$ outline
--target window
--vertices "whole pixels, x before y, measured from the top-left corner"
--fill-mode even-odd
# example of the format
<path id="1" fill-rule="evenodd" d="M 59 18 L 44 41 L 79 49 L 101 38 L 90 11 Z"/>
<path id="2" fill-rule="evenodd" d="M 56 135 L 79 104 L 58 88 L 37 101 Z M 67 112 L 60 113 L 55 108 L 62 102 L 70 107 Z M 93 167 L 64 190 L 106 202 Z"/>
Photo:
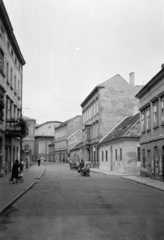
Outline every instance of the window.
<path id="1" fill-rule="evenodd" d="M 12 77 L 13 73 L 11 68 L 10 73 L 10 82 L 11 88 L 13 86 L 13 82 L 12 81 L 13 75 Z"/>
<path id="2" fill-rule="evenodd" d="M 145 151 L 145 149 L 142 149 L 142 154 L 143 166 L 146 166 Z"/>
<path id="3" fill-rule="evenodd" d="M 6 79 L 9 84 L 9 63 L 7 63 L 6 74 Z"/>
<path id="4" fill-rule="evenodd" d="M 10 44 L 8 40 L 7 47 L 10 52 Z"/>
<path id="5" fill-rule="evenodd" d="M 162 122 L 164 122 L 164 96 L 161 100 L 161 112 Z"/>
<path id="6" fill-rule="evenodd" d="M 137 147 L 137 161 L 141 161 L 140 154 L 140 147 Z"/>
<path id="7" fill-rule="evenodd" d="M 155 101 L 157 102 L 154 102 L 153 107 L 153 120 L 154 126 L 157 126 L 158 122 L 158 110 L 157 103 L 159 102 Z"/>
<path id="8" fill-rule="evenodd" d="M 147 150 L 148 163 L 149 167 L 151 164 L 151 150 Z"/>
<path id="9" fill-rule="evenodd" d="M 115 149 L 115 159 L 117 162 L 117 149 Z"/>
<path id="10" fill-rule="evenodd" d="M 158 146 L 154 147 L 154 156 L 155 162 L 155 166 L 158 166 L 159 165 L 158 156 L 158 147 L 156 147 Z"/>
<path id="11" fill-rule="evenodd" d="M 149 130 L 150 128 L 150 108 L 149 106 L 146 110 L 146 129 Z"/>
<path id="12" fill-rule="evenodd" d="M 141 113 L 141 123 L 142 131 L 146 130 L 145 129 L 145 112 L 143 110 Z"/>
<path id="13" fill-rule="evenodd" d="M 5 32 L 3 26 L 1 24 L 0 31 L 0 35 L 3 40 L 4 42 L 5 40 Z"/>
<path id="14" fill-rule="evenodd" d="M 108 160 L 108 151 L 106 149 L 106 163 Z"/>
<path id="15" fill-rule="evenodd" d="M 93 112 L 94 116 L 96 112 L 96 103 L 94 102 Z"/>
<path id="16" fill-rule="evenodd" d="M 16 93 L 16 76 L 14 76 L 14 90 Z"/>
<path id="17" fill-rule="evenodd" d="M 102 163 L 104 160 L 104 152 L 102 150 Z"/>
<path id="18" fill-rule="evenodd" d="M 0 72 L 3 73 L 4 73 L 4 54 L 0 48 Z"/>
<path id="19" fill-rule="evenodd" d="M 97 114 L 99 110 L 98 106 L 99 108 L 98 103 L 98 98 L 96 101 L 96 112 Z"/>
<path id="20" fill-rule="evenodd" d="M 122 148 L 120 148 L 120 161 L 122 161 Z"/>

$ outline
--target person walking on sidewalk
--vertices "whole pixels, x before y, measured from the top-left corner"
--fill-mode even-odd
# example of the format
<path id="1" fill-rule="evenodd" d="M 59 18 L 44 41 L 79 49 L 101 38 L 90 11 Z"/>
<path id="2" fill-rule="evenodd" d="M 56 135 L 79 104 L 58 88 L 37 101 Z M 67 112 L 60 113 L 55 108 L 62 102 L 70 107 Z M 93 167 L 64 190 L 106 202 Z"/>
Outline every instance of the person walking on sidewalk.
<path id="1" fill-rule="evenodd" d="M 28 171 L 29 163 L 28 162 L 28 158 L 26 158 L 26 162 L 25 163 L 26 167 L 26 171 Z"/>
<path id="2" fill-rule="evenodd" d="M 38 160 L 38 166 L 40 166 L 41 161 L 39 157 Z"/>
<path id="3" fill-rule="evenodd" d="M 20 169 L 20 165 L 18 160 L 16 158 L 14 165 L 13 163 L 12 172 L 12 176 L 13 184 L 16 183 L 17 178 L 18 180 L 18 176 Z"/>

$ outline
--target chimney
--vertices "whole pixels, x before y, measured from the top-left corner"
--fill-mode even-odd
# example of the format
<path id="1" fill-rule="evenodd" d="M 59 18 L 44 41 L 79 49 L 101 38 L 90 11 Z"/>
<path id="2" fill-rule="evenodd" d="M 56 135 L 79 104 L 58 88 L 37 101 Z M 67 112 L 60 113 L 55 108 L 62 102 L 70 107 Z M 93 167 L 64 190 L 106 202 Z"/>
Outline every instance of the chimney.
<path id="1" fill-rule="evenodd" d="M 131 86 L 134 86 L 135 85 L 134 72 L 131 72 L 129 75 L 129 82 Z"/>
<path id="2" fill-rule="evenodd" d="M 161 68 L 162 69 L 164 69 L 164 63 L 162 63 Z"/>

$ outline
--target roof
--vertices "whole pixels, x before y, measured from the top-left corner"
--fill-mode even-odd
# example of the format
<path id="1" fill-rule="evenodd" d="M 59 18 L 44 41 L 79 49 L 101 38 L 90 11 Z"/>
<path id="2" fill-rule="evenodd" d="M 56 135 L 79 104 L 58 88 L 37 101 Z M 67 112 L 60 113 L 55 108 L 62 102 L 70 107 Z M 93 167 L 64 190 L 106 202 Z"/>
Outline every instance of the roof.
<path id="1" fill-rule="evenodd" d="M 149 82 L 137 93 L 135 97 L 140 98 L 148 91 L 149 91 L 151 87 L 152 87 L 159 81 L 163 78 L 164 78 L 164 67 L 162 67 L 162 68 Z"/>
<path id="2" fill-rule="evenodd" d="M 140 117 L 139 113 L 135 114 L 137 115 L 130 116 L 125 118 L 110 132 L 109 133 L 99 144 L 102 144 L 117 140 L 120 138 L 125 137 L 125 135 L 129 129 L 130 130 L 133 127 L 135 123 L 139 121 Z M 138 135 L 134 136 L 132 137 L 138 137 Z"/>
<path id="3" fill-rule="evenodd" d="M 73 147 L 70 151 L 79 149 L 80 148 L 83 146 L 83 142 L 81 141 Z"/>
<path id="4" fill-rule="evenodd" d="M 81 106 L 82 108 L 85 104 L 93 94 L 97 93 L 95 92 L 97 91 L 101 88 L 104 88 L 104 85 L 103 87 L 100 83 L 100 85 L 97 85 L 89 94 L 81 104 Z"/>
<path id="5" fill-rule="evenodd" d="M 26 63 L 24 59 L 20 49 L 18 43 L 14 34 L 13 28 L 11 23 L 7 12 L 5 6 L 3 2 L 3 0 L 0 0 L 0 11 L 1 19 L 4 19 L 4 25 L 6 25 L 6 29 L 5 29 L 7 32 L 13 47 L 22 65 L 24 65 Z"/>
<path id="6" fill-rule="evenodd" d="M 59 121 L 49 121 L 45 122 L 34 127 L 37 128 L 38 128 L 48 123 L 62 123 Z"/>
<path id="7" fill-rule="evenodd" d="M 77 129 L 74 133 L 70 135 L 67 139 L 68 140 L 73 136 L 79 131 L 82 132 L 80 129 Z"/>
<path id="8" fill-rule="evenodd" d="M 74 117 L 69 119 L 69 120 L 63 122 L 58 126 L 55 128 L 55 130 L 65 126 L 69 123 L 67 122 L 69 122 L 75 118 L 78 117 L 82 116 L 80 115 L 78 115 Z"/>

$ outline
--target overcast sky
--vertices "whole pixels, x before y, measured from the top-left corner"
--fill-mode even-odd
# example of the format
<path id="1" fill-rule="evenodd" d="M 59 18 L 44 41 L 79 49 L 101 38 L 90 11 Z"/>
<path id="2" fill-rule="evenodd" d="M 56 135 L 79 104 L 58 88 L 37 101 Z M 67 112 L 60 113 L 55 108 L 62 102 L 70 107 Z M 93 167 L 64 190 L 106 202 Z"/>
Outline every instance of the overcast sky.
<path id="1" fill-rule="evenodd" d="M 50 120 L 64 121 L 77 115 L 82 114 L 80 105 L 94 87 L 117 74 L 119 74 L 129 83 L 129 72 L 135 72 L 135 81 L 136 85 L 146 84 L 161 68 L 161 64 L 164 63 L 164 0 L 4 0 L 5 5 L 10 19 L 19 45 L 26 62 L 24 67 L 23 88 L 23 111 L 24 115 L 36 119 L 39 124 Z"/>

